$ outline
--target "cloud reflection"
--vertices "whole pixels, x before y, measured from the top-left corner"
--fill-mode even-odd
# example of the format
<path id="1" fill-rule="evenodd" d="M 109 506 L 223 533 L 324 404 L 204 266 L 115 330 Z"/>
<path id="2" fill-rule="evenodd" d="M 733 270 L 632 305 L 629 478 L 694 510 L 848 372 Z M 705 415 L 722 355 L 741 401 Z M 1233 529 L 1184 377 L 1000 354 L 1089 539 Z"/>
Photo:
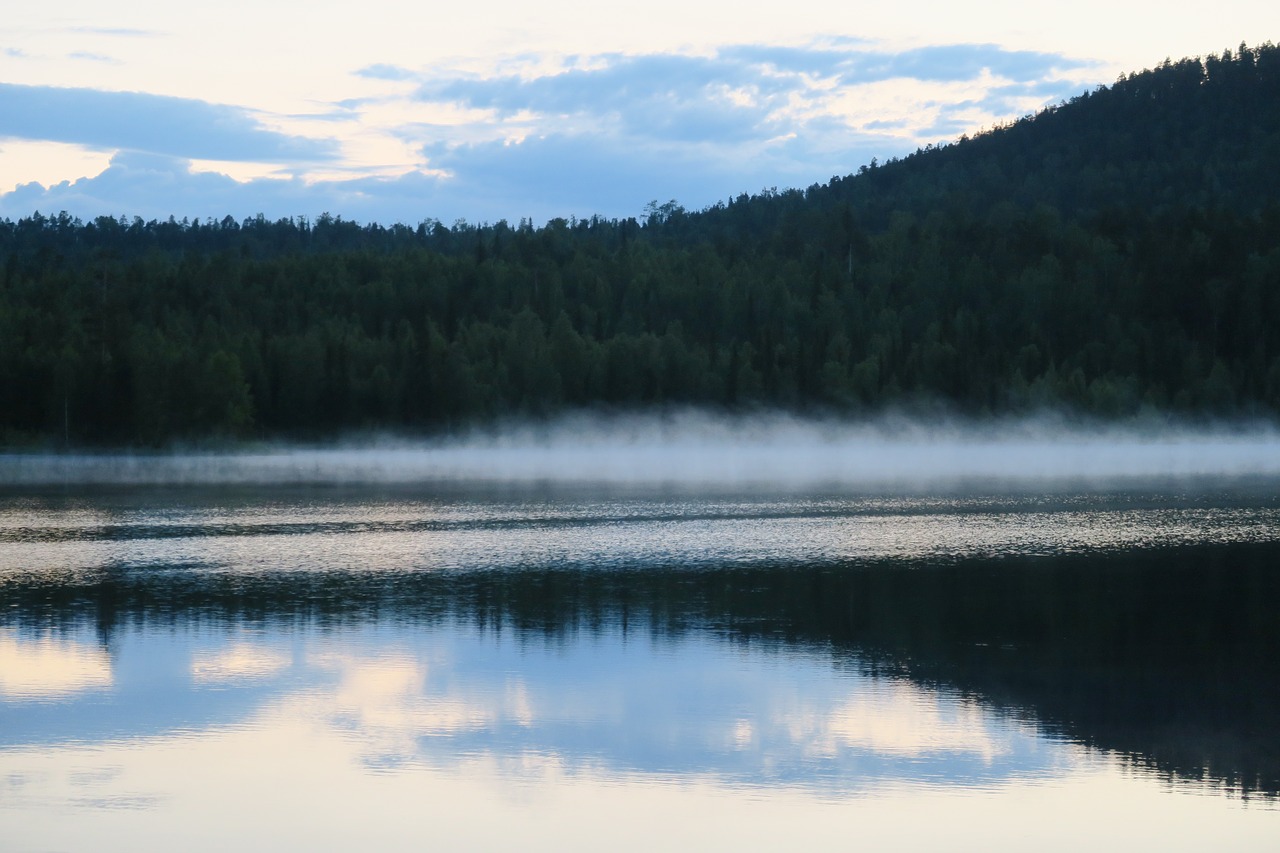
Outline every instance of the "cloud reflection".
<path id="1" fill-rule="evenodd" d="M 865 750 L 882 754 L 921 757 L 942 753 L 969 753 L 989 764 L 1009 750 L 1009 744 L 993 730 L 989 714 L 973 702 L 927 690 L 906 682 L 893 680 L 872 682 L 866 689 L 852 693 L 848 701 L 823 715 L 797 716 L 787 721 L 795 729 L 796 739 L 822 754 L 834 755 L 841 749 Z"/>
<path id="2" fill-rule="evenodd" d="M 113 680 L 111 660 L 105 650 L 100 647 L 53 635 L 26 637 L 11 629 L 0 629 L 0 696 L 16 701 L 66 699 L 80 693 L 111 688 Z"/>
<path id="3" fill-rule="evenodd" d="M 309 688 L 281 698 L 275 706 L 292 718 L 321 720 L 359 745 L 363 765 L 385 771 L 414 767 L 451 768 L 482 754 L 513 773 L 540 776 L 551 766 L 569 773 L 645 774 L 665 778 L 714 778 L 734 785 L 785 783 L 853 790 L 896 777 L 967 784 L 1044 771 L 1035 730 L 993 714 L 974 702 L 895 679 L 845 675 L 833 682 L 822 663 L 802 658 L 779 659 L 688 637 L 672 648 L 614 634 L 579 639 L 564 647 L 523 644 L 458 628 L 435 632 L 423 652 L 408 651 L 399 640 L 354 654 L 325 644 L 307 657 L 313 670 L 336 676 L 330 689 Z M 746 668 L 765 679 L 749 682 L 726 674 Z M 654 692 L 660 671 L 664 686 Z"/>
<path id="4" fill-rule="evenodd" d="M 518 678 L 508 677 L 501 683 L 475 682 L 468 673 L 455 671 L 433 654 L 431 662 L 403 651 L 383 650 L 376 654 L 360 654 L 334 648 L 324 648 L 308 656 L 310 666 L 337 677 L 331 691 L 311 691 L 282 700 L 291 714 L 324 720 L 363 745 L 363 762 L 372 767 L 389 768 L 429 759 L 435 745 L 455 739 L 481 739 L 504 727 L 530 727 L 535 721 L 527 690 Z"/>
<path id="5" fill-rule="evenodd" d="M 269 678 L 289 666 L 291 658 L 281 650 L 240 642 L 223 649 L 197 651 L 193 656 L 191 671 L 193 680 L 198 684 L 234 683 L 249 680 Z"/>

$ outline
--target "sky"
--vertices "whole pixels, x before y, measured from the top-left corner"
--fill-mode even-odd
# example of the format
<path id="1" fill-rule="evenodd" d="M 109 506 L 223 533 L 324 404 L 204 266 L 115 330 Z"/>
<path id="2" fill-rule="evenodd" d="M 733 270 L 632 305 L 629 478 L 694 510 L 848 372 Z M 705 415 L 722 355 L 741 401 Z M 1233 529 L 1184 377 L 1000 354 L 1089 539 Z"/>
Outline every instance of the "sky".
<path id="1" fill-rule="evenodd" d="M 544 222 L 553 217 L 642 216 L 648 202 L 673 200 L 692 210 L 768 188 L 807 187 L 868 164 L 986 129 L 1162 61 L 1280 39 L 1280 8 L 1273 1 L 1223 0 L 1214 4 L 1112 0 L 876 3 L 652 0 L 634 5 L 494 0 L 481 4 L 386 0 L 366 5 L 328 0 L 234 0 L 191 6 L 156 0 L 65 0 L 56 4 L 21 4 L 0 18 L 0 217 L 15 219 L 40 213 L 156 219 L 333 215 L 362 222 Z"/>

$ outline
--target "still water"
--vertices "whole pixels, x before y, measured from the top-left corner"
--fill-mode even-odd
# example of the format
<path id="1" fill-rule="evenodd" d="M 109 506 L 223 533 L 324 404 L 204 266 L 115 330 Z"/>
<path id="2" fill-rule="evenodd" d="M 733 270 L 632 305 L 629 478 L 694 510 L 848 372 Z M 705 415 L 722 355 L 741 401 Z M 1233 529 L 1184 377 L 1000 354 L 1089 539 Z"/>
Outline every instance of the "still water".
<path id="1" fill-rule="evenodd" d="M 1122 488 L 864 494 L 547 486 L 25 487 L 0 494 L 0 847 L 6 850 L 263 849 L 964 849 L 1280 849 L 1280 480 L 1269 478 L 1133 482 Z"/>

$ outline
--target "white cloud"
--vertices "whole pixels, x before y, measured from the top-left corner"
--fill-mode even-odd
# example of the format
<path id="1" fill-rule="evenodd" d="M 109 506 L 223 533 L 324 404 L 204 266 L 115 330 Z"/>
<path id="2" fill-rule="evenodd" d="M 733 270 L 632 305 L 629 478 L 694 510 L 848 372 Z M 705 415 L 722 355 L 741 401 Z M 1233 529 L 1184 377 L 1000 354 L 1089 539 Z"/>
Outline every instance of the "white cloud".
<path id="1" fill-rule="evenodd" d="M 40 140 L 81 145 L 97 149 L 124 149 L 180 157 L 301 163 L 329 160 L 336 154 L 336 145 L 330 140 L 299 137 L 269 130 L 246 108 L 136 92 L 111 92 L 88 88 L 68 88 L 0 83 L 0 137 Z"/>
<path id="2" fill-rule="evenodd" d="M 653 0 L 643 12 L 549 0 L 535 7 L 509 0 L 432 15 L 408 0 L 388 0 L 375 15 L 356 16 L 335 0 L 298 4 L 231 0 L 204 14 L 152 0 L 109 11 L 89 0 L 67 0 L 54 10 L 15 8 L 0 25 L 1 187 L 25 186 L 0 198 L 0 214 L 14 217 L 64 208 L 81 217 L 105 212 L 149 217 L 341 213 L 348 218 L 404 221 L 638 214 L 649 199 L 675 198 L 691 209 L 767 186 L 801 186 L 854 171 L 873 156 L 885 158 L 1019 116 L 1130 69 L 1274 35 L 1274 9 L 1256 0 L 1223 0 L 1212 20 L 1168 14 L 1165 5 L 1083 0 L 1064 10 L 999 0 L 978 12 L 935 0 L 904 9 L 798 0 L 780 17 L 775 3 L 747 0 L 732 4 Z M 122 150 L 164 154 L 176 163 L 138 173 L 108 158 Z M 16 139 L 49 143 L 41 155 L 14 147 Z"/>
<path id="3" fill-rule="evenodd" d="M 895 52 L 862 42 L 828 39 L 802 46 L 740 45 L 696 53 L 511 55 L 489 62 L 502 72 L 481 74 L 467 60 L 415 70 L 387 63 L 362 66 L 348 76 L 384 94 L 335 102 L 303 116 L 273 115 L 188 99 L 43 87 L 0 86 L 0 99 L 17 105 L 0 124 L 1 133 L 76 142 L 94 149 L 129 149 L 163 155 L 168 159 L 119 153 L 101 173 L 47 186 L 28 183 L 0 198 L 0 215 L 15 217 L 66 210 L 76 216 L 223 217 L 315 215 L 328 210 L 358 221 L 487 220 L 602 215 L 615 218 L 641 214 L 647 201 L 673 199 L 694 210 L 763 187 L 805 186 L 854 171 L 872 158 L 901 154 L 1004 117 L 989 108 L 1023 105 L 1093 72 L 1090 63 L 1049 53 L 1009 50 L 993 45 L 942 45 Z M 963 113 L 921 106 L 928 101 L 962 101 Z M 330 132 L 346 140 L 340 156 Z M 871 126 L 886 115 L 897 123 Z"/>

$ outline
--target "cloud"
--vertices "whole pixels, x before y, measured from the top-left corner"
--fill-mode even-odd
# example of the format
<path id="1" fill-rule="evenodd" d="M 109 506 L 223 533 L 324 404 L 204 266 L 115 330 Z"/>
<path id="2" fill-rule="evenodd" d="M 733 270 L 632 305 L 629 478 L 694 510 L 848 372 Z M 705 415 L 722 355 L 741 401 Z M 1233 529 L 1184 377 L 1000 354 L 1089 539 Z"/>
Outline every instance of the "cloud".
<path id="1" fill-rule="evenodd" d="M 115 27 L 77 26 L 66 29 L 68 32 L 106 36 L 133 38 L 147 38 L 165 35 L 159 31 L 137 28 Z"/>
<path id="2" fill-rule="evenodd" d="M 414 72 L 394 65 L 380 63 L 361 68 L 353 73 L 357 76 L 369 79 L 391 81 L 402 81 L 414 79 L 416 76 Z"/>
<path id="3" fill-rule="evenodd" d="M 264 128 L 251 112 L 243 108 L 188 99 L 133 92 L 112 92 L 83 88 L 65 88 L 0 83 L 0 137 L 6 137 L 71 143 L 101 150 L 121 149 L 195 159 L 260 162 L 320 162 L 333 159 L 337 153 L 335 143 L 283 134 Z"/>
<path id="4" fill-rule="evenodd" d="M 906 128 L 909 122 L 905 119 L 894 119 L 890 120 L 877 120 L 869 122 L 863 125 L 863 128 L 875 130 L 896 130 Z"/>
<path id="5" fill-rule="evenodd" d="M 36 183 L 21 185 L 1 199 L 4 213 L 9 216 L 29 215 L 33 210 L 67 210 L 83 216 L 113 215 L 126 213 L 160 218 L 155 206 L 158 199 L 167 199 L 168 214 L 182 215 L 187 203 L 198 203 L 199 198 L 214 203 L 231 200 L 227 197 L 239 184 L 225 175 L 192 173 L 188 161 L 163 156 L 123 152 L 115 155 L 107 169 L 97 176 L 59 184 L 46 188 Z"/>
<path id="6" fill-rule="evenodd" d="M 328 210 L 359 221 L 416 222 L 447 211 L 434 209 L 430 203 L 440 181 L 414 171 L 396 178 L 363 177 L 351 179 L 308 182 L 301 179 L 259 179 L 241 182 L 216 172 L 194 171 L 189 160 L 158 155 L 123 151 L 113 157 L 107 169 L 97 175 L 46 187 L 36 183 L 27 183 L 0 197 L 0 216 L 12 219 L 29 216 L 36 211 L 52 213 L 64 210 L 82 218 L 123 215 L 162 220 L 172 216 L 202 219 L 230 216 L 240 219 L 261 213 L 272 218 L 315 215 Z"/>
<path id="7" fill-rule="evenodd" d="M 688 142 L 711 139 L 723 141 L 759 137 L 786 96 L 798 88 L 798 82 L 756 74 L 744 66 L 706 57 L 671 55 L 623 56 L 592 57 L 599 67 L 570 69 L 529 79 L 519 74 L 485 78 L 461 77 L 424 80 L 415 94 L 422 101 L 456 104 L 471 109 L 491 110 L 503 119 L 527 112 L 555 118 L 559 130 L 569 118 L 581 128 L 603 123 L 616 125 L 630 135 Z"/>
<path id="8" fill-rule="evenodd" d="M 687 141 L 702 139 L 734 139 L 760 135 L 772 112 L 782 105 L 787 96 L 801 88 L 801 81 L 763 74 L 742 63 L 715 58 L 677 55 L 607 56 L 590 58 L 595 67 L 575 68 L 530 78 L 517 74 L 493 77 L 459 77 L 424 80 L 415 94 L 422 101 L 452 103 L 468 108 L 490 110 L 505 118 L 526 112 L 562 118 L 571 116 L 603 118 L 636 135 Z"/>
<path id="9" fill-rule="evenodd" d="M 544 58 L 509 58 L 502 73 L 487 76 L 443 70 L 412 73 L 402 67 L 370 66 L 357 73 L 378 79 L 417 80 L 413 100 L 483 113 L 485 118 L 460 125 L 422 125 L 400 128 L 401 139 L 418 140 L 431 168 L 448 171 L 473 199 L 534 199 L 531 207 L 560 204 L 559 215 L 582 211 L 618 215 L 633 214 L 640 200 L 674 198 L 693 208 L 766 186 L 802 186 L 852 171 L 875 156 L 899 155 L 1011 115 L 1021 115 L 1037 95 L 1058 94 L 1060 83 L 1046 85 L 1045 80 L 1089 64 L 1056 54 L 1009 50 L 993 45 L 940 45 L 891 54 L 862 42 L 828 42 L 807 46 L 743 45 L 723 47 L 711 55 L 607 54 L 562 57 L 558 65 Z M 906 81 L 919 108 L 903 110 L 893 81 Z M 891 114 L 876 114 L 881 102 L 895 109 Z M 956 92 L 963 92 L 964 103 L 951 107 Z"/>
<path id="10" fill-rule="evenodd" d="M 83 51 L 77 51 L 68 54 L 68 58 L 77 60 L 81 60 L 116 65 L 121 64 L 120 60 L 106 55 Z"/>
<path id="11" fill-rule="evenodd" d="M 434 166 L 449 170 L 456 177 L 444 183 L 449 194 L 471 199 L 473 204 L 495 211 L 506 210 L 503 216 L 514 220 L 526 215 L 540 221 L 556 216 L 601 214 L 615 216 L 640 215 L 643 203 L 654 198 L 677 198 L 691 204 L 724 198 L 743 176 L 701 152 L 681 146 L 653 146 L 627 147 L 617 139 L 595 134 L 558 134 L 529 138 L 518 144 L 487 142 L 457 146 L 431 159 Z"/>
<path id="12" fill-rule="evenodd" d="M 353 71 L 362 80 L 410 84 L 397 94 L 353 98 L 330 105 L 334 113 L 294 117 L 359 123 L 367 142 L 380 134 L 409 156 L 400 176 L 369 176 L 339 157 L 333 142 L 270 131 L 246 108 L 143 94 L 0 84 L 0 135 L 68 142 L 118 153 L 102 174 L 48 187 L 28 183 L 0 198 L 0 215 L 15 217 L 66 210 L 75 216 L 136 215 L 144 218 L 315 215 L 326 210 L 355 221 L 491 221 L 595 215 L 642 216 L 646 201 L 674 199 L 692 210 L 766 187 L 803 187 L 854 171 L 874 157 L 885 159 L 1019 115 L 1079 91 L 1090 64 L 1070 57 L 977 44 L 937 45 L 893 54 L 866 42 L 830 39 L 807 46 L 735 45 L 707 54 L 503 56 L 489 75 L 449 68 L 417 70 L 380 62 Z M 192 171 L 190 160 L 275 163 L 294 178 L 236 181 L 225 175 Z M 304 180 L 308 166 L 319 164 L 327 174 Z"/>
<path id="13" fill-rule="evenodd" d="M 923 135 L 938 141 L 945 141 L 957 138 L 967 130 L 970 123 L 961 118 L 949 118 L 941 116 L 921 132 Z"/>
<path id="14" fill-rule="evenodd" d="M 829 77 L 838 73 L 856 58 L 864 55 L 862 45 L 850 45 L 847 49 L 824 47 L 803 47 L 764 45 L 738 45 L 722 49 L 717 55 L 722 59 L 750 66 L 764 66 L 783 72 Z"/>
<path id="15" fill-rule="evenodd" d="M 1039 106 L 1064 102 L 1084 91 L 1084 87 L 1074 81 L 1060 80 L 1047 80 L 1012 84 L 996 87 L 988 91 L 983 99 L 976 102 L 976 106 L 989 113 L 996 115 L 1016 116 L 1028 113 L 1028 104 Z"/>
<path id="16" fill-rule="evenodd" d="M 570 67 L 540 72 L 530 68 L 495 76 L 438 73 L 418 75 L 417 100 L 491 111 L 503 120 L 522 115 L 590 123 L 609 123 L 633 135 L 686 142 L 700 140 L 727 142 L 771 137 L 795 124 L 795 114 L 821 112 L 840 91 L 895 79 L 944 84 L 993 78 L 1018 84 L 1032 84 L 1059 73 L 1084 67 L 1089 63 L 1050 53 L 1007 50 L 995 45 L 970 44 L 933 46 L 897 53 L 881 52 L 859 42 L 809 46 L 739 45 L 722 48 L 711 56 L 668 54 L 631 55 L 609 54 L 575 58 Z M 379 79 L 408 80 L 411 73 L 399 67 L 371 66 L 356 73 Z"/>
<path id="17" fill-rule="evenodd" d="M 451 173 L 449 177 L 413 171 L 394 177 L 360 177 L 334 180 L 262 179 L 240 182 L 218 173 L 193 171 L 188 160 L 127 152 L 117 154 L 102 174 L 46 187 L 30 182 L 0 197 L 0 217 L 15 219 L 40 211 L 49 214 L 65 210 L 78 217 L 136 215 L 146 219 L 248 217 L 261 213 L 272 219 L 331 211 L 356 221 L 417 223 L 429 218 L 450 222 L 460 218 L 473 222 L 515 221 L 526 216 L 539 223 L 555 217 L 602 215 L 609 217 L 641 216 L 647 201 L 675 199 L 694 210 L 766 186 L 802 185 L 852 170 L 847 163 L 862 163 L 884 152 L 884 140 L 873 136 L 855 137 L 832 151 L 800 138 L 754 148 L 729 158 L 715 146 L 660 145 L 632 146 L 616 137 L 581 133 L 531 137 L 520 143 L 482 142 L 441 147 L 434 152 L 432 164 Z"/>
<path id="18" fill-rule="evenodd" d="M 819 78 L 835 78 L 844 86 L 904 79 L 934 82 L 949 82 L 978 78 L 985 70 L 997 76 L 1018 80 L 1039 79 L 1053 73 L 1085 67 L 1090 63 L 1051 53 L 1007 50 L 997 45 L 983 44 L 936 45 L 895 53 L 882 52 L 867 44 L 850 44 L 837 47 L 796 47 L 757 45 L 736 46 L 722 51 L 720 57 L 753 65 L 763 66 L 785 73 L 801 74 Z"/>
<path id="19" fill-rule="evenodd" d="M 901 78 L 932 82 L 951 82 L 978 78 L 985 70 L 996 76 L 1018 81 L 1039 80 L 1058 72 L 1085 67 L 1088 63 L 1051 53 L 1006 50 L 996 45 L 961 44 L 930 46 L 895 54 L 858 53 L 841 71 L 841 81 L 847 84 L 873 82 Z"/>

